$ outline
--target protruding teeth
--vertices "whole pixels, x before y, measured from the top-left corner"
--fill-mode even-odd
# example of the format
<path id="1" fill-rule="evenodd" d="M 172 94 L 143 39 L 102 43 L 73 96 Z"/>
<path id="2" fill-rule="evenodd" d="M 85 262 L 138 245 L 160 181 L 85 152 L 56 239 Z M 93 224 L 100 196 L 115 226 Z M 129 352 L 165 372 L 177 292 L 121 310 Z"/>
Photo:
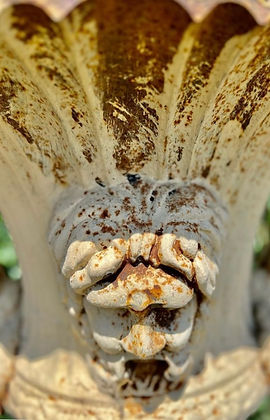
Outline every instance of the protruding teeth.
<path id="1" fill-rule="evenodd" d="M 131 236 L 129 240 L 129 257 L 132 262 L 135 262 L 138 257 L 139 257 L 140 253 L 142 237 L 142 234 L 136 233 Z"/>
<path id="2" fill-rule="evenodd" d="M 191 368 L 192 364 L 192 358 L 186 354 L 184 354 L 181 358 L 183 359 L 177 362 L 174 362 L 171 357 L 166 356 L 165 359 L 166 360 L 168 364 L 168 368 L 165 372 L 164 377 L 169 381 L 175 381 L 187 376 Z"/>
<path id="3" fill-rule="evenodd" d="M 125 359 L 123 356 L 118 359 L 110 362 L 109 360 L 107 363 L 108 367 L 116 376 L 118 380 L 121 379 L 123 379 L 125 376 L 126 371 L 125 366 Z"/>
<path id="4" fill-rule="evenodd" d="M 217 265 L 208 258 L 202 251 L 198 251 L 193 263 L 194 269 L 195 267 L 196 278 L 198 286 L 202 293 L 208 297 L 210 297 L 215 289 L 216 283 L 216 277 L 218 273 L 218 269 Z"/>
<path id="5" fill-rule="evenodd" d="M 88 288 L 91 284 L 91 280 L 88 275 L 87 270 L 87 268 L 86 267 L 81 270 L 76 271 L 70 278 L 70 285 L 73 290 L 77 293 L 79 294 L 83 294 L 86 288 Z"/>
<path id="6" fill-rule="evenodd" d="M 87 288 L 108 275 L 118 270 L 122 263 L 124 259 L 125 255 L 115 246 L 111 246 L 106 249 L 96 253 L 92 257 L 88 263 L 86 267 L 81 270 L 76 271 L 70 278 L 70 285 L 76 293 L 83 294 L 86 288 Z"/>
<path id="7" fill-rule="evenodd" d="M 178 250 L 176 236 L 172 234 L 165 234 L 160 237 L 160 246 L 158 252 L 159 257 L 161 264 L 166 265 L 175 269 L 181 272 L 191 281 L 193 276 L 193 271 L 192 262 L 181 253 L 180 246 Z"/>
<path id="8" fill-rule="evenodd" d="M 113 337 L 106 336 L 100 335 L 97 331 L 93 332 L 93 336 L 96 342 L 103 351 L 109 354 L 116 354 L 120 352 L 121 352 L 122 348 L 121 344 L 119 340 Z"/>
<path id="9" fill-rule="evenodd" d="M 145 233 L 142 235 L 141 248 L 140 254 L 144 259 L 146 262 L 149 258 L 152 247 L 154 246 L 156 237 L 155 234 L 151 233 Z"/>
<path id="10" fill-rule="evenodd" d="M 111 241 L 111 246 L 115 246 L 118 250 L 122 252 L 123 256 L 124 255 L 127 253 L 128 247 L 128 242 L 121 238 L 116 238 Z"/>
<path id="11" fill-rule="evenodd" d="M 142 257 L 147 261 L 149 258 L 151 250 L 155 243 L 156 237 L 156 235 L 152 233 L 146 233 L 142 234 L 136 233 L 131 236 L 129 242 L 129 257 L 132 262 L 135 262 L 137 258 L 141 256 Z"/>
<path id="12" fill-rule="evenodd" d="M 156 236 L 155 241 L 155 243 L 152 248 L 150 253 L 149 258 L 150 262 L 152 263 L 154 267 L 158 267 L 160 265 L 160 261 L 158 253 L 159 248 L 160 244 L 160 237 L 158 236 Z"/>
<path id="13" fill-rule="evenodd" d="M 172 333 L 166 333 L 165 336 L 167 343 L 167 347 L 169 351 L 174 352 L 178 352 L 185 347 L 191 335 L 193 327 L 194 320 L 197 308 L 197 303 L 196 299 L 192 299 L 186 306 L 182 308 L 179 314 L 178 318 L 173 321 L 173 326 Z"/>
<path id="14" fill-rule="evenodd" d="M 102 348 L 104 352 L 111 354 L 115 354 L 122 351 L 122 347 L 120 343 L 120 340 L 124 333 L 130 330 L 127 324 L 128 319 L 122 317 L 124 311 L 119 310 L 119 311 L 104 309 L 97 308 L 97 307 L 89 304 L 85 298 L 83 303 L 88 317 L 90 326 L 94 332 L 94 337 L 97 344 Z"/>
<path id="15" fill-rule="evenodd" d="M 125 254 L 115 246 L 111 246 L 106 249 L 96 253 L 90 260 L 86 268 L 88 274 L 91 279 L 91 285 L 95 283 L 108 275 L 113 273 L 119 269 L 125 257 Z"/>
<path id="16" fill-rule="evenodd" d="M 158 332 L 154 331 L 151 327 L 145 325 L 135 324 L 131 329 L 128 335 L 121 341 L 123 346 L 124 350 L 130 353 L 134 354 L 138 357 L 143 359 L 152 357 L 159 352 L 164 348 L 166 344 L 166 340 L 163 333 Z"/>
<path id="17" fill-rule="evenodd" d="M 198 249 L 198 243 L 196 240 L 192 239 L 188 239 L 184 237 L 180 237 L 179 240 L 181 249 L 186 257 L 194 259 L 197 253 Z"/>
<path id="18" fill-rule="evenodd" d="M 90 258 L 96 251 L 96 247 L 94 243 L 89 241 L 84 241 L 82 242 L 78 241 L 74 241 L 69 247 L 67 253 L 62 269 L 62 272 L 65 277 L 68 278 L 77 270 L 79 270 L 85 266 Z"/>

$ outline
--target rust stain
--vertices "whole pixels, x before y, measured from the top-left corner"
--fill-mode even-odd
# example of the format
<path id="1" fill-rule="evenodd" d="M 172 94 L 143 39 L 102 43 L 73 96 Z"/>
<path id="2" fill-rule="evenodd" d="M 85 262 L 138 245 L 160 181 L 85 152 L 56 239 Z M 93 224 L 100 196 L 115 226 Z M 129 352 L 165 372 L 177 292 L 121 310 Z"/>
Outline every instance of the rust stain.
<path id="1" fill-rule="evenodd" d="M 140 404 L 138 402 L 131 398 L 129 398 L 124 400 L 125 408 L 128 412 L 129 414 L 134 416 L 139 414 L 142 412 L 142 408 Z"/>
<path id="2" fill-rule="evenodd" d="M 154 285 L 152 289 L 151 288 L 150 292 L 152 295 L 153 296 L 156 298 L 160 298 L 162 295 L 163 294 L 162 289 L 159 285 Z"/>
<path id="3" fill-rule="evenodd" d="M 155 139 L 158 133 L 158 115 L 147 99 L 150 95 L 162 93 L 164 86 L 164 72 L 172 60 L 182 36 L 190 20 L 186 12 L 173 1 L 155 0 L 129 0 L 97 0 L 93 3 L 80 6 L 90 11 L 84 15 L 83 25 L 93 19 L 97 22 L 98 30 L 97 38 L 98 42 L 99 65 L 96 71 L 96 85 L 101 96 L 103 111 L 103 116 L 107 126 L 111 128 L 117 142 L 113 155 L 118 169 L 125 173 L 132 170 L 137 170 L 150 160 L 155 151 Z"/>
<path id="4" fill-rule="evenodd" d="M 51 19 L 39 8 L 34 6 L 28 5 L 18 5 L 12 9 L 12 15 L 13 19 L 12 26 L 17 32 L 17 38 L 26 43 L 32 41 L 37 32 L 47 33 L 47 36 L 52 39 L 56 36 L 59 31 L 58 25 L 53 23 Z"/>
<path id="5" fill-rule="evenodd" d="M 192 111 L 185 115 L 184 110 L 191 102 L 194 97 L 207 85 L 210 75 L 215 63 L 227 41 L 234 36 L 243 34 L 250 30 L 255 26 L 255 22 L 248 12 L 240 6 L 232 4 L 226 4 L 218 7 L 200 24 L 196 38 L 187 61 L 180 90 L 178 106 L 178 115 L 175 121 L 175 125 L 179 124 L 182 119 L 186 118 L 186 126 L 192 122 L 193 116 Z"/>
<path id="6" fill-rule="evenodd" d="M 177 311 L 179 310 L 171 310 L 163 308 L 159 308 L 157 309 L 153 309 L 152 312 L 154 316 L 155 322 L 157 324 L 161 327 L 164 328 L 169 328 L 173 322 L 177 314 Z"/>
<path id="7" fill-rule="evenodd" d="M 248 81 L 246 88 L 241 97 L 238 101 L 230 115 L 230 119 L 233 120 L 235 119 L 239 121 L 244 131 L 247 128 L 254 113 L 258 110 L 261 105 L 262 99 L 269 93 L 270 89 L 270 64 L 264 64 L 261 68 L 257 70 L 253 77 Z"/>
<path id="8" fill-rule="evenodd" d="M 34 143 L 32 136 L 27 129 L 22 123 L 19 123 L 19 119 L 15 120 L 12 116 L 12 101 L 18 96 L 18 92 L 22 92 L 26 90 L 24 86 L 20 82 L 16 80 L 12 80 L 8 74 L 8 70 L 3 72 L 2 77 L 0 81 L 0 114 L 4 120 L 23 136 L 26 141 L 30 144 Z"/>
<path id="9" fill-rule="evenodd" d="M 212 414 L 215 416 L 219 416 L 220 414 L 220 410 L 216 407 L 212 410 Z"/>
<path id="10" fill-rule="evenodd" d="M 142 263 L 137 266 L 134 266 L 128 262 L 127 262 L 124 267 L 122 271 L 119 274 L 117 278 L 117 279 L 122 281 L 126 281 L 129 276 L 133 274 L 135 274 L 139 276 L 144 276 L 147 270 L 147 267 L 143 264 Z"/>
<path id="11" fill-rule="evenodd" d="M 173 244 L 173 247 L 172 248 L 177 252 L 175 253 L 181 255 L 182 253 L 182 251 L 180 245 L 180 241 L 177 239 L 176 239 Z"/>
<path id="12" fill-rule="evenodd" d="M 198 204 L 196 199 L 197 195 L 200 191 L 204 191 L 204 187 L 194 184 L 187 186 L 176 189 L 169 191 L 167 200 L 166 204 L 169 212 L 176 212 L 180 207 L 184 206 L 188 206 L 194 208 L 198 208 Z M 195 223 L 191 223 L 190 225 L 195 227 Z"/>
<path id="13" fill-rule="evenodd" d="M 154 330 L 151 335 L 152 340 L 152 344 L 154 348 L 156 347 L 163 348 L 165 343 L 165 339 L 164 336 L 159 333 L 156 333 Z"/>
<path id="14" fill-rule="evenodd" d="M 14 36 L 22 43 L 22 47 L 25 51 L 31 61 L 31 66 L 36 69 L 40 77 L 44 77 L 51 86 L 51 88 L 60 90 L 60 96 L 65 94 L 65 107 L 70 111 L 71 117 L 68 122 L 74 132 L 77 141 L 81 146 L 83 155 L 89 164 L 91 163 L 97 150 L 90 137 L 87 135 L 88 127 L 88 116 L 84 108 L 86 102 L 85 95 L 79 87 L 78 81 L 73 71 L 68 53 L 67 47 L 64 41 L 60 25 L 52 22 L 42 10 L 30 5 L 20 5 L 12 8 L 11 23 L 11 27 L 14 31 Z M 86 126 L 84 130 L 79 130 L 84 126 Z M 74 125 L 71 124 L 74 120 Z"/>
<path id="15" fill-rule="evenodd" d="M 151 250 L 149 257 L 149 260 L 156 266 L 160 265 L 159 251 L 160 243 L 160 238 L 158 237 L 156 237 L 156 240 L 154 245 Z"/>
<path id="16" fill-rule="evenodd" d="M 34 100 L 33 95 L 37 93 L 35 87 L 30 80 L 26 79 L 24 73 L 21 73 L 21 79 L 17 79 L 17 72 L 15 76 L 7 67 L 1 67 L 0 86 L 0 115 L 4 122 L 10 125 L 22 138 L 26 144 L 22 145 L 24 153 L 29 160 L 35 162 L 43 173 L 49 169 L 44 166 L 50 166 L 50 170 L 53 174 L 57 182 L 63 185 L 66 184 L 65 172 L 68 165 L 64 160 L 62 156 L 56 155 L 52 149 L 50 142 L 45 136 L 44 122 L 40 120 L 44 117 L 42 113 L 39 123 L 27 120 L 27 110 L 33 105 L 32 100 L 36 101 L 35 106 L 44 106 L 44 99 L 38 95 Z M 9 59 L 13 60 L 18 66 L 18 74 L 20 69 L 20 64 L 15 61 L 11 52 L 7 52 Z M 19 103 L 25 100 L 26 106 L 20 109 Z M 57 131 L 56 135 L 60 135 L 61 131 Z M 55 115 L 51 114 L 50 113 L 49 118 Z"/>

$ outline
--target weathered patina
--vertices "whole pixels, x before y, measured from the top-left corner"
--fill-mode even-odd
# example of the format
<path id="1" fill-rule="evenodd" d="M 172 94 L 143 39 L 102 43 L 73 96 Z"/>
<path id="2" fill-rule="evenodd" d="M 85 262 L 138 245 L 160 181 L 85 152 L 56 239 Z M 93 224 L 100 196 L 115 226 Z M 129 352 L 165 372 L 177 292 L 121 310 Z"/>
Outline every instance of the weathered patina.
<path id="1" fill-rule="evenodd" d="M 42 419 L 109 418 L 170 418 L 237 419 L 251 413 L 268 390 L 269 378 L 269 343 L 261 350 L 252 329 L 253 322 L 250 277 L 253 238 L 269 192 L 270 184 L 270 84 L 269 25 L 259 27 L 247 9 L 235 4 L 219 5 L 199 23 L 193 23 L 187 11 L 172 0 L 89 0 L 81 4 L 59 23 L 53 22 L 42 10 L 30 5 L 18 5 L 5 9 L 0 16 L 0 177 L 5 180 L 0 189 L 1 210 L 14 238 L 23 272 L 21 332 L 17 334 L 18 323 L 12 333 L 18 355 L 13 357 L 15 348 L 0 349 L 0 365 L 7 366 L 0 382 L 0 391 L 4 406 L 17 417 Z M 5 287 L 5 294 L 17 298 L 18 292 Z M 5 344 L 5 335 L 0 328 L 0 343 Z M 255 2 L 257 11 L 269 9 Z M 260 305 L 262 297 L 257 292 L 256 305 Z M 3 311 L 3 319 L 8 320 L 7 311 Z"/>

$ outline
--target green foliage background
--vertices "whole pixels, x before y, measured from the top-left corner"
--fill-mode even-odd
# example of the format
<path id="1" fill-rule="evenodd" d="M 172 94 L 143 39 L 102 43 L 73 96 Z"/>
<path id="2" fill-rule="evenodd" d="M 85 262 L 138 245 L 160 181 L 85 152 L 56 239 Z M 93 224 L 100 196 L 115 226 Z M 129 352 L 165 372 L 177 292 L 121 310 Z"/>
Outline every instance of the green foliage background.
<path id="1" fill-rule="evenodd" d="M 0 264 L 4 267 L 7 274 L 11 280 L 18 281 L 21 276 L 21 272 L 11 238 L 0 215 Z M 264 216 L 259 227 L 254 243 L 255 265 L 258 266 L 265 264 L 265 259 L 270 259 L 270 200 L 269 198 Z M 250 420 L 270 420 L 270 396 L 263 401 L 263 402 L 257 412 L 248 419 Z M 0 417 L 0 419 L 13 419 L 7 413 L 3 413 Z"/>
<path id="2" fill-rule="evenodd" d="M 21 271 L 17 259 L 14 247 L 10 236 L 4 224 L 4 223 L 2 218 L 0 214 L 0 264 L 4 267 L 7 274 L 10 279 L 15 280 L 19 280 L 21 276 Z"/>

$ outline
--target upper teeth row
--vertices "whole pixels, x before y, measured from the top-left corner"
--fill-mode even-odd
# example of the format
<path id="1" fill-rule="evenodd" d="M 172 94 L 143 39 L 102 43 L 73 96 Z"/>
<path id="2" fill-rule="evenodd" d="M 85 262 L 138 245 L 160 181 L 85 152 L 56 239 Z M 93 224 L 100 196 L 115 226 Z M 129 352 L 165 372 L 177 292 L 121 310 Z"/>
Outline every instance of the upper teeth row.
<path id="1" fill-rule="evenodd" d="M 102 250 L 98 250 L 97 246 L 91 241 L 75 241 L 69 246 L 64 263 L 62 268 L 62 272 L 65 277 L 70 278 L 70 285 L 77 293 L 82 294 L 86 288 L 93 285 L 105 277 L 116 272 L 121 266 L 125 259 L 135 262 L 140 257 L 149 262 L 156 267 L 163 265 L 176 269 L 185 276 L 188 280 L 192 280 L 194 275 L 200 289 L 206 296 L 211 296 L 215 288 L 216 277 L 218 270 L 217 265 L 208 258 L 203 251 L 198 249 L 198 244 L 195 240 L 182 237 L 178 238 L 173 234 L 165 234 L 158 236 L 152 233 L 136 233 L 131 236 L 128 241 L 119 238 L 112 240 L 106 248 Z"/>

